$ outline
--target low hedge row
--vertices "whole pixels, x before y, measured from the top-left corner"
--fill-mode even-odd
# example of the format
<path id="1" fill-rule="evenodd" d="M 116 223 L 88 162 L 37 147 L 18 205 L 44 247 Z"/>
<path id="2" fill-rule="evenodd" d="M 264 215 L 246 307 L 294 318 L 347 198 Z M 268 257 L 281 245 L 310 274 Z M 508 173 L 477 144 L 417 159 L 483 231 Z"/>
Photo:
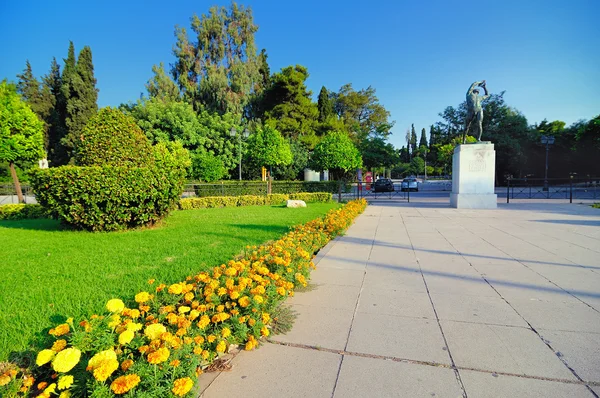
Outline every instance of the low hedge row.
<path id="1" fill-rule="evenodd" d="M 31 219 L 44 218 L 49 217 L 49 214 L 45 211 L 41 205 L 37 204 L 8 204 L 0 206 L 0 220 L 14 220 Z"/>
<path id="2" fill-rule="evenodd" d="M 241 345 L 248 351 L 258 347 L 261 338 L 269 335 L 272 322 L 271 313 L 281 301 L 293 294 L 296 285 L 306 286 L 315 252 L 350 226 L 356 216 L 364 210 L 366 203 L 365 199 L 350 202 L 343 207 L 329 212 L 326 216 L 297 227 L 277 241 L 257 247 L 247 247 L 241 255 L 226 263 L 169 286 L 150 281 L 148 291 L 140 292 L 126 303 L 119 299 L 111 299 L 106 303 L 107 313 L 77 322 L 71 319 L 51 329 L 52 341 L 48 348 L 37 352 L 36 365 L 23 370 L 14 365 L 5 365 L 0 376 L 0 395 L 7 397 L 35 396 L 48 397 L 60 394 L 59 398 L 76 397 L 109 398 L 126 394 L 131 397 L 160 398 L 189 396 L 197 377 L 203 369 L 232 346 Z"/>
<path id="3" fill-rule="evenodd" d="M 213 197 L 185 198 L 180 200 L 179 205 L 179 209 L 186 210 L 192 209 L 207 208 L 233 207 L 259 205 L 277 205 L 290 199 L 295 200 L 302 200 L 306 202 L 328 202 L 332 200 L 332 194 L 325 192 L 319 192 L 317 193 L 309 193 L 281 194 L 274 194 L 263 196 L 248 195 L 238 196 L 219 196 Z"/>
<path id="4" fill-rule="evenodd" d="M 197 197 L 218 196 L 264 195 L 267 193 L 267 182 L 257 181 L 245 181 L 239 182 L 229 182 L 210 184 L 193 184 L 194 191 Z M 339 181 L 272 181 L 272 194 L 284 194 L 324 192 L 337 193 L 339 188 Z M 343 189 L 344 192 L 349 192 L 350 184 L 344 184 Z"/>

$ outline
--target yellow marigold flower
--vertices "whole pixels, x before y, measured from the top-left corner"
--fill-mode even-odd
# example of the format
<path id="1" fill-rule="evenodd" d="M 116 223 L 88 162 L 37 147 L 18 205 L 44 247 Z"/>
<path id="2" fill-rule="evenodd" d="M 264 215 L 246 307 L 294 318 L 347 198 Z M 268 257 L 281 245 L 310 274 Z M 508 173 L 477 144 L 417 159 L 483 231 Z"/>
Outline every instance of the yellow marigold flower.
<path id="1" fill-rule="evenodd" d="M 126 325 L 126 329 L 131 331 L 134 332 L 141 330 L 143 326 L 142 324 L 138 323 L 131 322 Z"/>
<path id="2" fill-rule="evenodd" d="M 144 303 L 152 299 L 153 297 L 152 295 L 147 292 L 143 291 L 145 292 L 141 292 L 135 295 L 135 301 L 138 303 Z"/>
<path id="3" fill-rule="evenodd" d="M 110 387 L 113 392 L 118 395 L 124 394 L 126 393 L 135 387 L 140 383 L 140 377 L 134 373 L 129 375 L 121 376 L 116 379 L 112 382 Z"/>
<path id="4" fill-rule="evenodd" d="M 189 302 L 191 302 L 194 298 L 195 296 L 193 292 L 189 292 L 184 295 L 184 299 Z"/>
<path id="5" fill-rule="evenodd" d="M 260 304 L 264 302 L 264 298 L 260 295 L 255 295 L 253 298 L 254 301 L 258 304 Z"/>
<path id="6" fill-rule="evenodd" d="M 134 361 L 130 359 L 127 359 L 123 361 L 121 365 L 121 369 L 124 371 L 127 371 L 134 363 Z"/>
<path id="7" fill-rule="evenodd" d="M 50 329 L 49 334 L 58 337 L 66 334 L 70 332 L 70 328 L 69 324 L 65 323 L 60 325 L 59 325 L 54 328 Z"/>
<path id="8" fill-rule="evenodd" d="M 216 311 L 219 312 L 223 312 L 225 308 L 225 306 L 221 304 L 222 305 L 218 305 L 216 308 Z"/>
<path id="9" fill-rule="evenodd" d="M 203 343 L 204 341 L 204 337 L 202 336 L 197 336 L 193 338 L 194 342 L 199 345 Z"/>
<path id="10" fill-rule="evenodd" d="M 244 296 L 238 300 L 239 305 L 243 308 L 245 308 L 249 306 L 251 302 L 249 298 L 250 297 Z"/>
<path id="11" fill-rule="evenodd" d="M 196 319 L 200 316 L 200 312 L 196 310 L 192 310 L 189 315 L 189 319 L 191 320 L 195 320 Z"/>
<path id="12" fill-rule="evenodd" d="M 186 378 L 182 378 L 175 380 L 174 385 L 173 389 L 172 387 L 172 392 L 177 396 L 183 396 L 187 394 L 192 388 L 194 384 L 192 380 L 188 377 L 184 377 Z"/>
<path id="13" fill-rule="evenodd" d="M 170 355 L 170 351 L 167 348 L 163 347 L 153 352 L 149 353 L 147 359 L 150 364 L 158 364 L 164 362 L 168 359 Z"/>
<path id="14" fill-rule="evenodd" d="M 136 319 L 140 317 L 140 311 L 137 309 L 132 309 L 130 312 L 129 316 L 133 319 Z"/>
<path id="15" fill-rule="evenodd" d="M 178 283 L 179 284 L 172 284 L 168 289 L 168 293 L 173 294 L 181 294 L 183 290 L 183 289 L 182 285 Z"/>
<path id="16" fill-rule="evenodd" d="M 61 393 L 58 398 L 71 398 L 71 392 L 72 391 L 69 390 L 65 391 L 61 392 Z"/>
<path id="17" fill-rule="evenodd" d="M 71 375 L 62 375 L 58 380 L 58 389 L 61 390 L 69 389 L 74 382 L 74 377 Z"/>
<path id="18" fill-rule="evenodd" d="M 49 395 L 50 394 L 54 393 L 56 391 L 56 387 L 57 387 L 56 383 L 53 383 L 48 386 L 48 387 L 44 389 L 44 393 Z"/>
<path id="19" fill-rule="evenodd" d="M 81 357 L 81 351 L 76 348 L 72 347 L 63 350 L 58 353 L 54 358 L 52 364 L 53 369 L 57 372 L 62 373 L 68 372 L 76 366 L 79 361 Z"/>
<path id="20" fill-rule="evenodd" d="M 144 333 L 150 340 L 154 340 L 159 339 L 162 334 L 166 332 L 166 328 L 164 325 L 160 324 L 153 324 L 146 327 Z"/>
<path id="21" fill-rule="evenodd" d="M 230 318 L 230 315 L 226 313 L 222 312 L 220 312 L 212 316 L 212 322 L 215 323 L 222 322 Z"/>
<path id="22" fill-rule="evenodd" d="M 126 330 L 120 334 L 119 335 L 118 340 L 119 344 L 124 345 L 130 343 L 133 339 L 135 334 L 134 333 L 132 330 Z"/>
<path id="23" fill-rule="evenodd" d="M 270 333 L 268 328 L 265 326 L 263 326 L 260 331 L 262 336 L 266 337 L 269 336 Z"/>
<path id="24" fill-rule="evenodd" d="M 177 367 L 180 365 L 180 360 L 176 360 L 178 359 L 174 360 L 170 362 L 170 366 Z"/>
<path id="25" fill-rule="evenodd" d="M 207 340 L 209 343 L 213 343 L 216 339 L 216 336 L 211 334 L 207 336 Z"/>
<path id="26" fill-rule="evenodd" d="M 116 313 L 112 315 L 111 315 L 109 319 L 110 320 L 107 325 L 111 328 L 115 328 L 117 326 L 121 323 L 121 317 Z"/>
<path id="27" fill-rule="evenodd" d="M 12 380 L 10 376 L 6 374 L 2 374 L 1 376 L 0 374 L 0 386 L 4 386 L 8 384 Z"/>
<path id="28" fill-rule="evenodd" d="M 267 313 L 263 313 L 262 316 L 262 321 L 264 324 L 268 324 L 270 322 L 271 318 L 269 314 Z"/>
<path id="29" fill-rule="evenodd" d="M 112 299 L 107 302 L 106 307 L 109 312 L 114 313 L 120 313 L 124 310 L 125 306 L 122 300 L 118 299 Z"/>
<path id="30" fill-rule="evenodd" d="M 56 352 L 52 350 L 48 349 L 44 349 L 38 353 L 36 360 L 36 364 L 37 366 L 41 366 L 49 362 L 53 359 L 56 354 Z"/>
<path id="31" fill-rule="evenodd" d="M 286 295 L 286 291 L 284 287 L 278 287 L 276 290 L 279 295 L 284 296 Z"/>
<path id="32" fill-rule="evenodd" d="M 34 384 L 35 380 L 36 379 L 30 376 L 26 376 L 24 377 L 23 386 L 29 388 L 30 387 Z"/>
<path id="33" fill-rule="evenodd" d="M 201 354 L 203 350 L 201 346 L 195 346 L 193 350 L 193 353 L 197 355 L 201 355 Z"/>
<path id="34" fill-rule="evenodd" d="M 88 363 L 87 370 L 92 370 L 100 365 L 101 362 L 107 360 L 117 360 L 117 356 L 115 351 L 111 349 L 107 350 L 105 350 L 97 353 L 90 359 Z"/>
<path id="35" fill-rule="evenodd" d="M 197 324 L 197 326 L 201 329 L 203 329 L 210 324 L 210 318 L 206 315 L 202 315 L 200 319 Z"/>
<path id="36" fill-rule="evenodd" d="M 252 318 L 251 317 L 248 321 L 249 326 L 253 327 L 256 323 L 256 320 Z"/>
<path id="37" fill-rule="evenodd" d="M 240 297 L 240 293 L 237 291 L 231 291 L 229 295 L 232 300 L 236 300 Z"/>
<path id="38" fill-rule="evenodd" d="M 119 362 L 115 359 L 108 359 L 100 362 L 98 366 L 93 369 L 93 374 L 95 379 L 99 381 L 106 381 L 111 374 L 119 368 Z"/>
<path id="39" fill-rule="evenodd" d="M 220 353 L 226 352 L 225 351 L 227 347 L 225 341 L 221 340 L 217 345 L 216 347 L 216 351 Z"/>
<path id="40" fill-rule="evenodd" d="M 222 337 L 225 338 L 229 337 L 231 334 L 231 330 L 228 328 L 226 327 L 222 329 L 221 332 Z"/>
<path id="41" fill-rule="evenodd" d="M 178 308 L 178 312 L 181 314 L 185 314 L 184 313 L 190 312 L 191 308 L 187 306 L 181 306 Z"/>
<path id="42" fill-rule="evenodd" d="M 55 352 L 59 352 L 63 350 L 66 346 L 67 344 L 66 340 L 62 339 L 60 339 L 55 341 L 51 349 Z"/>

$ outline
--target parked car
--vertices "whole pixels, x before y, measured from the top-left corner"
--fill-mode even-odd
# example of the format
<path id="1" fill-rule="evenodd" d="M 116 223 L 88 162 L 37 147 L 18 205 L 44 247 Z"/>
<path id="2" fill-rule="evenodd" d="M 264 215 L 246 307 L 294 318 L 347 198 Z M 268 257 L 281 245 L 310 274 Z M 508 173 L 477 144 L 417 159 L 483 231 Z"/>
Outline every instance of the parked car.
<path id="1" fill-rule="evenodd" d="M 401 183 L 401 191 L 417 191 L 418 193 L 418 184 L 417 179 L 412 177 L 409 177 L 404 179 Z"/>
<path id="2" fill-rule="evenodd" d="M 380 178 L 375 182 L 374 187 L 374 192 L 393 192 L 394 190 L 394 186 L 392 180 L 387 178 Z"/>

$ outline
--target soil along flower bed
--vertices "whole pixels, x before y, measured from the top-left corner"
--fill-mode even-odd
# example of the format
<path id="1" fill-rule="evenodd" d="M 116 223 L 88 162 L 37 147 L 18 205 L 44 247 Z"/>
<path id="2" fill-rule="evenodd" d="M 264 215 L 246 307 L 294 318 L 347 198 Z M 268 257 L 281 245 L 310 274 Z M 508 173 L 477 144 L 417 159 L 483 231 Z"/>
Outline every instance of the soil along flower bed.
<path id="1" fill-rule="evenodd" d="M 351 201 L 340 209 L 332 210 L 326 216 L 297 227 L 278 240 L 258 247 L 250 247 L 238 257 L 207 272 L 202 272 L 183 281 L 169 286 L 150 280 L 147 291 L 138 292 L 133 301 L 126 303 L 117 298 L 109 300 L 106 305 L 107 312 L 79 322 L 70 319 L 48 331 L 53 340 L 46 348 L 38 353 L 34 364 L 27 370 L 6 363 L 0 369 L 0 394 L 6 397 L 31 395 L 41 397 L 58 396 L 62 398 L 83 396 L 98 397 L 130 396 L 159 397 L 179 397 L 188 395 L 202 369 L 236 343 L 248 350 L 256 348 L 261 337 L 269 336 L 272 310 L 289 295 L 297 285 L 305 286 L 313 265 L 312 256 L 330 240 L 344 231 L 366 207 L 366 200 Z"/>

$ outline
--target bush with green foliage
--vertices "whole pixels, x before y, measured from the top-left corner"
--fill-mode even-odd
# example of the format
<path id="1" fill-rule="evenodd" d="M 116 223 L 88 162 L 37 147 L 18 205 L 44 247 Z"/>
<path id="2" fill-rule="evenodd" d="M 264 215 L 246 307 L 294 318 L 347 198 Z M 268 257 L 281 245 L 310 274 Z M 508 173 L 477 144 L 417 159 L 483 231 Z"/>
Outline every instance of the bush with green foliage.
<path id="1" fill-rule="evenodd" d="M 206 182 L 212 182 L 217 181 L 224 177 L 227 172 L 223 160 L 219 157 L 204 151 L 197 151 L 191 156 L 192 162 L 190 176 L 196 180 Z"/>
<path id="2" fill-rule="evenodd" d="M 308 203 L 313 202 L 328 202 L 332 200 L 332 193 L 319 192 L 317 193 L 299 193 L 287 195 L 288 194 L 274 194 L 262 196 L 249 195 L 237 196 L 219 196 L 211 197 L 189 198 L 182 199 L 179 203 L 179 209 L 186 210 L 204 208 L 238 207 L 243 206 L 268 205 L 277 205 L 289 200 L 303 200 Z"/>
<path id="3" fill-rule="evenodd" d="M 267 183 L 259 181 L 244 181 L 240 182 L 230 181 L 230 182 L 207 184 L 198 184 L 194 185 L 194 191 L 197 197 L 218 196 L 262 195 L 267 195 Z M 338 193 L 338 182 L 334 181 L 272 181 L 272 193 L 276 193 L 289 194 L 307 192 L 323 192 Z M 343 183 L 343 192 L 349 192 L 351 187 L 349 184 Z"/>
<path id="4" fill-rule="evenodd" d="M 79 166 L 65 166 L 56 168 L 32 170 L 31 180 L 38 202 L 53 215 L 74 228 L 95 231 L 121 230 L 155 223 L 176 206 L 182 193 L 187 169 L 190 164 L 189 155 L 180 143 L 160 143 L 152 147 L 133 119 L 114 109 L 105 108 L 89 121 L 76 148 L 75 160 Z"/>
<path id="5" fill-rule="evenodd" d="M 45 218 L 49 216 L 42 206 L 38 204 L 8 204 L 0 206 L 0 220 L 19 220 L 28 219 Z"/>

